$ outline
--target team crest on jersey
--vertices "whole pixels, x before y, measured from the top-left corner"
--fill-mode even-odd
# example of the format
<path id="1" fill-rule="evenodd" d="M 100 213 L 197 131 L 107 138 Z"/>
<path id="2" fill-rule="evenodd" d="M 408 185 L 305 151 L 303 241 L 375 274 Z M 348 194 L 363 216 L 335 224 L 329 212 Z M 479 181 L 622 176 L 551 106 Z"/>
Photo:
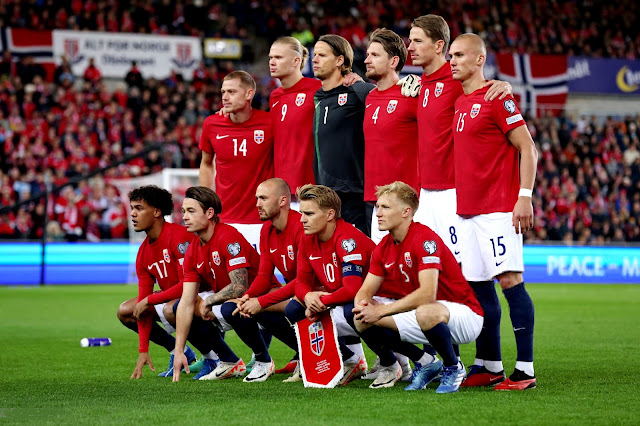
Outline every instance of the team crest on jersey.
<path id="1" fill-rule="evenodd" d="M 514 101 L 510 99 L 508 99 L 504 101 L 503 105 L 506 111 L 507 111 L 511 114 L 513 114 L 516 110 L 516 106 Z"/>
<path id="2" fill-rule="evenodd" d="M 219 266 L 221 262 L 221 259 L 218 251 L 214 251 L 213 253 L 212 251 L 212 259 L 215 264 Z"/>
<path id="3" fill-rule="evenodd" d="M 189 242 L 185 242 L 178 244 L 177 248 L 178 248 L 179 253 L 183 254 L 183 256 L 186 252 L 189 245 Z"/>
<path id="4" fill-rule="evenodd" d="M 428 254 L 434 254 L 436 251 L 437 250 L 437 246 L 436 242 L 432 240 L 428 240 L 423 242 L 423 247 Z"/>
<path id="5" fill-rule="evenodd" d="M 470 114 L 471 119 L 472 118 L 474 118 L 479 114 L 481 107 L 481 105 L 480 104 L 473 104 Z"/>
<path id="6" fill-rule="evenodd" d="M 316 356 L 320 356 L 323 351 L 325 344 L 324 330 L 322 323 L 318 321 L 313 323 L 308 327 L 310 346 L 311 350 Z"/>
<path id="7" fill-rule="evenodd" d="M 434 94 L 437 98 L 438 97 L 443 93 L 444 86 L 444 83 L 440 82 L 437 82 L 435 87 Z"/>
<path id="8" fill-rule="evenodd" d="M 342 93 L 344 94 L 339 94 L 338 99 L 338 105 L 341 106 L 345 105 L 346 104 L 348 99 L 348 94 L 346 93 Z"/>
<path id="9" fill-rule="evenodd" d="M 292 260 L 294 260 L 295 255 L 294 250 L 292 245 L 288 245 L 287 249 L 288 257 Z"/>
<path id="10" fill-rule="evenodd" d="M 412 261 L 410 252 L 405 252 L 404 255 L 404 259 L 407 266 L 411 268 L 412 266 Z"/>
<path id="11" fill-rule="evenodd" d="M 393 113 L 396 109 L 398 102 L 397 100 L 390 100 L 387 106 L 387 111 L 389 114 Z"/>
<path id="12" fill-rule="evenodd" d="M 254 133 L 254 142 L 258 144 L 261 144 L 264 140 L 265 139 L 264 130 L 255 130 Z"/>
<path id="13" fill-rule="evenodd" d="M 163 251 L 163 256 L 166 263 L 170 263 L 171 259 L 169 254 L 168 249 L 165 248 Z"/>
<path id="14" fill-rule="evenodd" d="M 352 238 L 345 240 L 342 241 L 341 245 L 344 250 L 348 253 L 352 252 L 356 247 L 356 243 L 354 239 Z"/>
<path id="15" fill-rule="evenodd" d="M 233 242 L 235 243 L 228 244 L 227 247 L 228 252 L 234 257 L 240 253 L 241 249 L 240 244 L 237 242 Z"/>
<path id="16" fill-rule="evenodd" d="M 299 107 L 303 105 L 305 101 L 306 97 L 306 94 L 304 93 L 298 93 L 296 96 L 295 104 Z"/>

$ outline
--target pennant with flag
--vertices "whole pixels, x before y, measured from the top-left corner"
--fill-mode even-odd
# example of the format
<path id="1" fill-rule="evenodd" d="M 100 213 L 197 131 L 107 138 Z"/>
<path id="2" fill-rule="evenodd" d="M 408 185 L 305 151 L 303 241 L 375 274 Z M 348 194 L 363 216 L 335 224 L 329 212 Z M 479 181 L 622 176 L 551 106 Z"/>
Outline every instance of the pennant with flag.
<path id="1" fill-rule="evenodd" d="M 568 91 L 568 62 L 567 57 L 562 55 L 516 54 L 497 54 L 498 78 L 512 83 L 514 95 L 521 111 L 526 111 L 537 116 L 542 115 L 544 111 L 552 110 L 555 116 L 565 107 Z"/>
<path id="2" fill-rule="evenodd" d="M 318 314 L 316 322 L 305 318 L 294 325 L 299 349 L 301 373 L 305 387 L 332 388 L 336 386 L 342 377 L 343 371 L 343 364 L 338 342 L 338 334 L 332 318 L 333 309 Z"/>

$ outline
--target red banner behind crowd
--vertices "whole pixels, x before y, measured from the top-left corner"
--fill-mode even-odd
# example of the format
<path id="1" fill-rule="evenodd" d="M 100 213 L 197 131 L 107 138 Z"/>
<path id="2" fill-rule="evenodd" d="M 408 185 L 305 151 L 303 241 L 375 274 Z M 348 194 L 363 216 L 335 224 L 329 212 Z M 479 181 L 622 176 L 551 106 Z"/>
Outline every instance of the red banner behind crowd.
<path id="1" fill-rule="evenodd" d="M 0 46 L 1 50 L 11 52 L 13 62 L 17 63 L 23 58 L 28 56 L 32 57 L 34 62 L 40 64 L 45 70 L 47 74 L 46 81 L 52 81 L 56 65 L 54 61 L 53 50 L 52 31 L 35 31 L 27 29 L 17 28 L 2 28 L 0 31 Z"/>

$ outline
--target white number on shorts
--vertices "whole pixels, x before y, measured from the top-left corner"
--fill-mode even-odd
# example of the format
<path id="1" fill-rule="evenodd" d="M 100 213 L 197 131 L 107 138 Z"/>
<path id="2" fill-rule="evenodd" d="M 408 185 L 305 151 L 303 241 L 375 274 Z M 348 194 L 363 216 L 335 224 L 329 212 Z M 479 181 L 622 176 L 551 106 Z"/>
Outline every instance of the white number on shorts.
<path id="1" fill-rule="evenodd" d="M 286 264 L 286 259 L 285 255 L 281 255 L 283 263 L 284 271 L 288 271 Z"/>
<path id="2" fill-rule="evenodd" d="M 410 282 L 410 278 L 408 274 L 403 270 L 403 264 L 399 264 L 399 267 L 400 271 L 404 277 L 405 278 L 405 282 Z"/>
<path id="3" fill-rule="evenodd" d="M 377 124 L 377 120 L 380 108 L 380 106 L 378 106 L 374 112 L 373 116 L 372 117 L 374 124 Z"/>
<path id="4" fill-rule="evenodd" d="M 287 111 L 287 103 L 283 104 L 281 111 L 282 115 L 281 121 L 284 121 Z"/>
<path id="5" fill-rule="evenodd" d="M 324 270 L 325 268 L 325 275 L 328 282 L 335 282 L 335 270 L 333 264 L 326 264 Z"/>
<path id="6" fill-rule="evenodd" d="M 502 236 L 498 236 L 495 242 L 493 238 L 490 240 L 492 244 L 493 249 L 494 257 L 503 256 L 506 252 L 506 246 L 500 240 L 504 237 Z M 500 253 L 496 253 L 496 247 L 497 246 L 502 249 Z"/>
<path id="7" fill-rule="evenodd" d="M 241 152 L 246 158 L 247 152 L 246 143 L 246 139 L 243 139 L 238 148 L 238 140 L 234 138 L 233 140 L 234 142 L 234 156 L 238 156 L 238 151 Z"/>
<path id="8" fill-rule="evenodd" d="M 148 266 L 148 270 L 149 268 L 150 270 L 155 266 L 159 276 L 159 280 L 164 278 L 168 275 L 167 273 L 166 264 L 164 260 L 161 260 L 161 261 L 153 263 L 153 264 Z M 164 272 L 163 276 L 163 272 L 160 268 L 160 265 L 158 264 L 162 264 Z"/>

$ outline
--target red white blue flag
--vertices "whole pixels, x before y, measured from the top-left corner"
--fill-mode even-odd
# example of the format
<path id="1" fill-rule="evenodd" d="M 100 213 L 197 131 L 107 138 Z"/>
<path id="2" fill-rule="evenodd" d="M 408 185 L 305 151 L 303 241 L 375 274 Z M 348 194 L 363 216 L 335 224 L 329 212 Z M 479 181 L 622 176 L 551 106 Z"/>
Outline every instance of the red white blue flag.
<path id="1" fill-rule="evenodd" d="M 498 79 L 512 83 L 514 95 L 521 111 L 526 111 L 539 117 L 544 111 L 552 110 L 555 114 L 564 109 L 568 92 L 568 62 L 567 57 L 562 55 L 516 54 L 497 54 L 498 72 Z"/>
<path id="2" fill-rule="evenodd" d="M 0 48 L 11 52 L 13 60 L 16 62 L 26 56 L 32 56 L 35 62 L 41 64 L 47 73 L 47 80 L 52 81 L 55 65 L 53 52 L 52 31 L 36 31 L 28 29 L 16 28 L 7 28 L 0 29 Z"/>

